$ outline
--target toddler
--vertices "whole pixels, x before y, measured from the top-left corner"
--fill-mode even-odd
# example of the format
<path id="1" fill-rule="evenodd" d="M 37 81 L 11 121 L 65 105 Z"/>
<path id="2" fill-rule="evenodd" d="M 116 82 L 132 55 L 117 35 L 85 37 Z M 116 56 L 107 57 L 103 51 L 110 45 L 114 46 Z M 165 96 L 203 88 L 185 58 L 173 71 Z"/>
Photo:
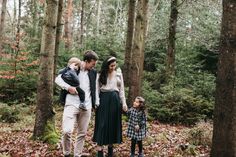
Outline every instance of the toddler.
<path id="1" fill-rule="evenodd" d="M 79 107 L 84 110 L 87 110 L 85 105 L 84 104 L 85 96 L 85 92 L 79 87 L 80 83 L 79 82 L 78 71 L 80 67 L 81 62 L 78 58 L 74 57 L 72 57 L 68 62 L 67 67 L 64 68 L 59 71 L 59 73 L 64 81 L 71 86 L 76 87 L 76 89 L 80 99 L 80 105 Z M 62 89 L 60 95 L 60 102 L 63 104 L 65 104 L 65 100 L 66 96 L 68 93 L 68 91 L 64 89 Z"/>
<path id="2" fill-rule="evenodd" d="M 146 133 L 147 131 L 146 126 L 146 122 L 145 103 L 145 99 L 139 96 L 137 97 L 136 97 L 133 103 L 133 106 L 127 111 L 128 119 L 128 124 L 127 135 L 130 139 L 131 137 L 131 153 L 130 157 L 134 157 L 135 155 L 135 147 L 137 143 L 139 148 L 139 153 L 138 157 L 144 157 L 143 151 L 143 147 L 142 142 L 143 138 L 146 137 Z"/>

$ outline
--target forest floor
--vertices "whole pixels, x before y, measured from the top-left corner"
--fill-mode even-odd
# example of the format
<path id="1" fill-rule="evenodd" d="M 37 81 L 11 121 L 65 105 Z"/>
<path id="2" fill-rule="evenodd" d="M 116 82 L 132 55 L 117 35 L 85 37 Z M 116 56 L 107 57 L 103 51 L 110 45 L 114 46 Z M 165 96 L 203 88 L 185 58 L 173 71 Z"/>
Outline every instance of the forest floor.
<path id="1" fill-rule="evenodd" d="M 143 141 L 144 145 L 144 153 L 146 157 L 205 157 L 209 156 L 211 135 L 208 132 L 212 130 L 212 124 L 208 123 L 203 123 L 198 126 L 193 127 L 189 127 L 177 125 L 160 124 L 158 121 L 153 121 L 148 123 L 148 134 L 145 140 Z M 30 139 L 32 135 L 34 123 L 34 107 L 29 107 L 21 110 L 20 121 L 13 123 L 0 123 L 0 157 L 59 157 L 63 156 L 62 151 L 61 144 L 52 145 L 38 141 L 34 141 Z M 84 152 L 83 150 L 85 156 L 92 157 L 96 156 L 96 144 L 92 142 L 94 115 L 92 116 L 85 143 Z M 114 153 L 115 153 L 114 157 L 128 157 L 130 150 L 130 140 L 125 137 L 125 131 L 127 127 L 125 122 L 123 119 L 123 128 L 124 132 L 123 139 L 123 143 L 119 145 L 115 145 Z M 58 134 L 61 134 L 60 130 L 61 126 L 62 108 L 60 107 L 56 109 L 56 127 L 58 131 Z"/>

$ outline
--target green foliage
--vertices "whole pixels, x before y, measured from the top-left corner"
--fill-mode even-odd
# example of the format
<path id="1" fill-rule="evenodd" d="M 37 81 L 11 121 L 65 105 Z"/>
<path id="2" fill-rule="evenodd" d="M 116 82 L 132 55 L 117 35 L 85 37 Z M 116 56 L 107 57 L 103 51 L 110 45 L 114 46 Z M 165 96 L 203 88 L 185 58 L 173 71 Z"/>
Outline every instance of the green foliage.
<path id="1" fill-rule="evenodd" d="M 203 119 L 210 119 L 212 118 L 213 110 L 213 102 L 207 100 L 203 97 L 199 95 L 198 96 L 194 96 L 194 92 L 192 89 L 177 87 L 178 88 L 173 88 L 173 84 L 169 84 L 162 87 L 161 87 L 159 92 L 151 89 L 149 84 L 146 81 L 144 84 L 144 90 L 143 92 L 146 99 L 147 100 L 149 115 L 162 122 L 175 123 L 181 123 L 189 125 L 194 124 L 200 120 Z"/>
<path id="2" fill-rule="evenodd" d="M 185 145 L 179 145 L 178 150 L 177 149 L 178 154 L 177 157 L 188 156 L 198 156 L 199 155 L 197 149 L 198 148 L 194 145 L 193 145 L 189 144 L 191 145 L 187 144 Z"/>
<path id="3" fill-rule="evenodd" d="M 190 144 L 198 146 L 199 145 L 207 146 L 211 147 L 212 140 L 212 136 L 213 132 L 212 124 L 207 123 L 203 122 L 198 122 L 196 126 L 190 129 L 187 133 L 187 140 Z"/>
<path id="4" fill-rule="evenodd" d="M 0 75 L 0 96 L 2 101 L 5 102 L 17 102 L 15 103 L 23 102 L 27 102 L 32 103 L 32 98 L 34 98 L 35 97 L 37 81 L 38 69 L 38 60 L 35 60 L 32 56 L 30 57 L 28 52 L 20 52 L 17 56 L 17 58 L 13 60 L 11 59 L 2 59 L 1 62 L 2 65 L 0 69 L 0 73 L 3 75 Z"/>
<path id="5" fill-rule="evenodd" d="M 146 71 L 144 77 L 145 80 L 143 84 L 143 94 L 147 101 L 148 106 L 149 114 L 152 118 L 157 119 L 162 122 L 175 123 L 180 123 L 188 125 L 191 125 L 203 119 L 211 119 L 213 112 L 214 95 L 215 87 L 215 75 L 207 68 L 213 64 L 208 64 L 209 62 L 204 62 L 206 58 L 197 57 L 204 52 L 200 48 L 195 48 L 187 47 L 182 44 L 177 45 L 177 48 L 175 66 L 176 70 L 175 75 L 170 78 L 167 77 L 165 70 L 165 50 L 161 44 L 155 48 L 152 44 L 149 44 L 150 47 L 147 47 L 146 52 L 145 60 L 147 64 L 146 67 Z M 152 67 L 150 71 L 148 67 Z"/>
<path id="6" fill-rule="evenodd" d="M 11 106 L 10 106 L 6 104 L 2 104 L 1 102 L 0 113 L 0 122 L 10 123 L 14 123 L 20 120 L 19 115 L 20 111 L 19 107 Z"/>

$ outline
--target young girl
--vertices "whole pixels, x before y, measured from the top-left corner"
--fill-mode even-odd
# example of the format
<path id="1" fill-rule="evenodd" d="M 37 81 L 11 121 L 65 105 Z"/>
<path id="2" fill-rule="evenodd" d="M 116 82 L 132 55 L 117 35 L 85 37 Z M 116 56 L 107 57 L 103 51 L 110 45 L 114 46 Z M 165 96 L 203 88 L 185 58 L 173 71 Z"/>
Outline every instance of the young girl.
<path id="1" fill-rule="evenodd" d="M 138 157 L 142 157 L 144 156 L 143 151 L 142 141 L 143 139 L 146 135 L 147 130 L 146 127 L 146 123 L 145 104 L 145 99 L 139 96 L 137 97 L 136 97 L 132 107 L 127 112 L 129 120 L 128 121 L 128 126 L 127 135 L 130 139 L 131 137 L 131 156 L 129 157 L 134 157 L 135 155 L 135 147 L 137 143 L 139 148 L 139 153 Z"/>

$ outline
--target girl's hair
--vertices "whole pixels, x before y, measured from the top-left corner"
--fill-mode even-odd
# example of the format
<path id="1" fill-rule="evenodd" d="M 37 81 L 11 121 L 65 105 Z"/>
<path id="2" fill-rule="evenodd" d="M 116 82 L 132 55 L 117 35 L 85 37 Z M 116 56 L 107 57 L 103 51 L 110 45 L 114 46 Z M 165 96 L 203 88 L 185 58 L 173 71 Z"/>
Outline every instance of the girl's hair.
<path id="1" fill-rule="evenodd" d="M 106 85 L 107 83 L 107 79 L 108 75 L 109 67 L 110 64 L 116 61 L 116 58 L 112 56 L 110 57 L 108 57 L 102 64 L 100 72 L 99 83 L 101 85 Z"/>
<path id="2" fill-rule="evenodd" d="M 134 98 L 139 100 L 139 110 L 141 111 L 145 111 L 146 107 L 145 103 L 145 99 L 143 97 L 139 96 L 136 96 L 138 97 Z"/>
<path id="3" fill-rule="evenodd" d="M 73 63 L 74 63 L 79 66 L 80 62 L 81 63 L 80 59 L 76 57 L 71 57 L 73 58 L 70 58 L 67 64 L 67 66 L 69 66 Z"/>

